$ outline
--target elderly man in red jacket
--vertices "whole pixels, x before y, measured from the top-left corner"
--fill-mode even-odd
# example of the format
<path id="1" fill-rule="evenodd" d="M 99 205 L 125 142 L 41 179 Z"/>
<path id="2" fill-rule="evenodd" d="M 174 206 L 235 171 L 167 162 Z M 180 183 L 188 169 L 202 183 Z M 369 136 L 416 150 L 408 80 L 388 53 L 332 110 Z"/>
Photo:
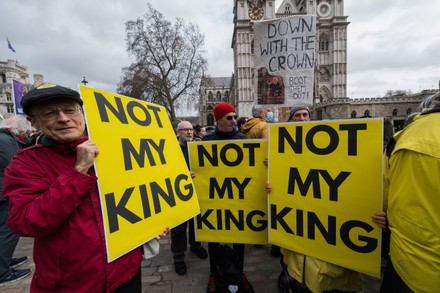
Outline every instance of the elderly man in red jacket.
<path id="1" fill-rule="evenodd" d="M 141 292 L 141 270 L 142 252 L 140 248 L 134 250 L 109 263 L 107 261 L 103 222 L 96 178 L 93 166 L 95 158 L 99 153 L 98 147 L 85 135 L 85 122 L 82 110 L 82 101 L 78 92 L 58 85 L 43 85 L 27 93 L 22 100 L 22 107 L 32 125 L 44 134 L 39 144 L 18 152 L 5 172 L 4 192 L 3 196 L 9 201 L 10 209 L 8 224 L 17 235 L 35 237 L 34 248 L 35 272 L 31 285 L 31 292 Z"/>

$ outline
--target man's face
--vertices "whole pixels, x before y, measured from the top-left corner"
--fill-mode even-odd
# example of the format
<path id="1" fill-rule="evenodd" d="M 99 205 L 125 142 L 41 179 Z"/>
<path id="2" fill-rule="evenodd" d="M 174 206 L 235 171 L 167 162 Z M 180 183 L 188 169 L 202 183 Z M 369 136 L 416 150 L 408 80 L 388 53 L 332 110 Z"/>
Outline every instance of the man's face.
<path id="1" fill-rule="evenodd" d="M 233 130 L 234 126 L 236 123 L 237 117 L 235 112 L 229 112 L 219 120 L 217 122 L 218 129 L 224 132 L 230 132 Z"/>
<path id="2" fill-rule="evenodd" d="M 31 110 L 31 113 L 27 118 L 35 128 L 43 132 L 45 136 L 52 139 L 56 142 L 61 144 L 73 142 L 84 136 L 85 128 L 85 120 L 80 106 L 78 102 L 68 99 L 61 99 L 57 102 L 52 101 L 44 103 L 39 103 L 33 106 Z"/>
<path id="3" fill-rule="evenodd" d="M 310 121 L 310 117 L 309 112 L 305 109 L 301 109 L 297 111 L 296 111 L 292 117 L 289 121 L 290 122 L 308 121 Z"/>
<path id="4" fill-rule="evenodd" d="M 177 131 L 178 133 L 179 139 L 179 143 L 182 145 L 186 145 L 188 141 L 192 141 L 193 139 L 193 134 L 194 134 L 192 125 L 188 122 L 183 122 L 181 123 L 180 123 Z"/>

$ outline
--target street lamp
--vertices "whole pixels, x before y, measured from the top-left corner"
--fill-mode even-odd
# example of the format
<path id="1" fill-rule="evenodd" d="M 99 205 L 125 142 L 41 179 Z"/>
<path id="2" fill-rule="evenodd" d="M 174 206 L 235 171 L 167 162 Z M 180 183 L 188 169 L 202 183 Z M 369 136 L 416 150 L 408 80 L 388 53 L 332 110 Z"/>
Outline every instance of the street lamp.
<path id="1" fill-rule="evenodd" d="M 83 79 L 81 82 L 86 86 L 87 86 L 88 82 L 85 78 L 84 76 Z"/>

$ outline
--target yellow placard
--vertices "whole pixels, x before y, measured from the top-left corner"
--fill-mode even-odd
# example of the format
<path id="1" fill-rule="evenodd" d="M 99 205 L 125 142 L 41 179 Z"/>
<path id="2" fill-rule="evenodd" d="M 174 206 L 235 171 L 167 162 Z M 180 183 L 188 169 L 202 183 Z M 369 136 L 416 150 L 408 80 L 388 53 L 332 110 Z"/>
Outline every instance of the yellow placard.
<path id="1" fill-rule="evenodd" d="M 372 215 L 382 210 L 382 118 L 378 119 L 361 119 L 281 124 L 270 124 L 269 158 L 269 179 L 272 189 L 269 199 L 270 223 L 269 235 L 270 242 L 290 250 L 309 255 L 351 269 L 375 276 L 380 275 L 380 254 L 381 230 L 372 220 Z"/>
<path id="2" fill-rule="evenodd" d="M 99 154 L 95 162 L 95 168 L 98 178 L 106 240 L 108 261 L 112 261 L 146 242 L 162 232 L 165 227 L 173 227 L 198 214 L 199 207 L 195 190 L 183 155 L 164 107 L 116 94 L 110 93 L 80 85 L 80 91 L 83 99 L 89 137 L 99 147 Z"/>
<path id="3" fill-rule="evenodd" d="M 267 196 L 265 192 L 265 185 L 267 178 L 267 168 L 263 162 L 267 155 L 267 140 L 256 139 L 248 140 L 230 140 L 189 142 L 191 169 L 196 175 L 194 180 L 200 204 L 201 212 L 196 218 L 196 237 L 198 241 L 258 244 L 267 244 Z"/>

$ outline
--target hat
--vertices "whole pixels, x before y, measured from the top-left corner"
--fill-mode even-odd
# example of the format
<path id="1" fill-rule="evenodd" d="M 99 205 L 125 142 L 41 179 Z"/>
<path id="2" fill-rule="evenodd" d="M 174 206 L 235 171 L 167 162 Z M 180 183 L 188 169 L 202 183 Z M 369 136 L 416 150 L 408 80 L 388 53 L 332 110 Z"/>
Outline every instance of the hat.
<path id="1" fill-rule="evenodd" d="M 303 109 L 308 111 L 310 117 L 311 115 L 310 110 L 308 106 L 304 105 L 296 105 L 291 108 L 289 117 L 287 121 L 289 121 L 294 115 L 298 110 L 303 110 Z"/>
<path id="2" fill-rule="evenodd" d="M 26 94 L 22 97 L 21 104 L 23 108 L 23 112 L 29 115 L 30 113 L 31 107 L 35 104 L 61 98 L 69 98 L 76 101 L 81 105 L 83 105 L 83 101 L 82 101 L 78 92 L 68 88 L 53 84 L 45 84 L 31 90 Z"/>
<path id="3" fill-rule="evenodd" d="M 214 107 L 214 116 L 216 121 L 220 120 L 223 117 L 227 114 L 231 112 L 236 112 L 235 108 L 230 104 L 226 102 L 221 102 Z"/>

